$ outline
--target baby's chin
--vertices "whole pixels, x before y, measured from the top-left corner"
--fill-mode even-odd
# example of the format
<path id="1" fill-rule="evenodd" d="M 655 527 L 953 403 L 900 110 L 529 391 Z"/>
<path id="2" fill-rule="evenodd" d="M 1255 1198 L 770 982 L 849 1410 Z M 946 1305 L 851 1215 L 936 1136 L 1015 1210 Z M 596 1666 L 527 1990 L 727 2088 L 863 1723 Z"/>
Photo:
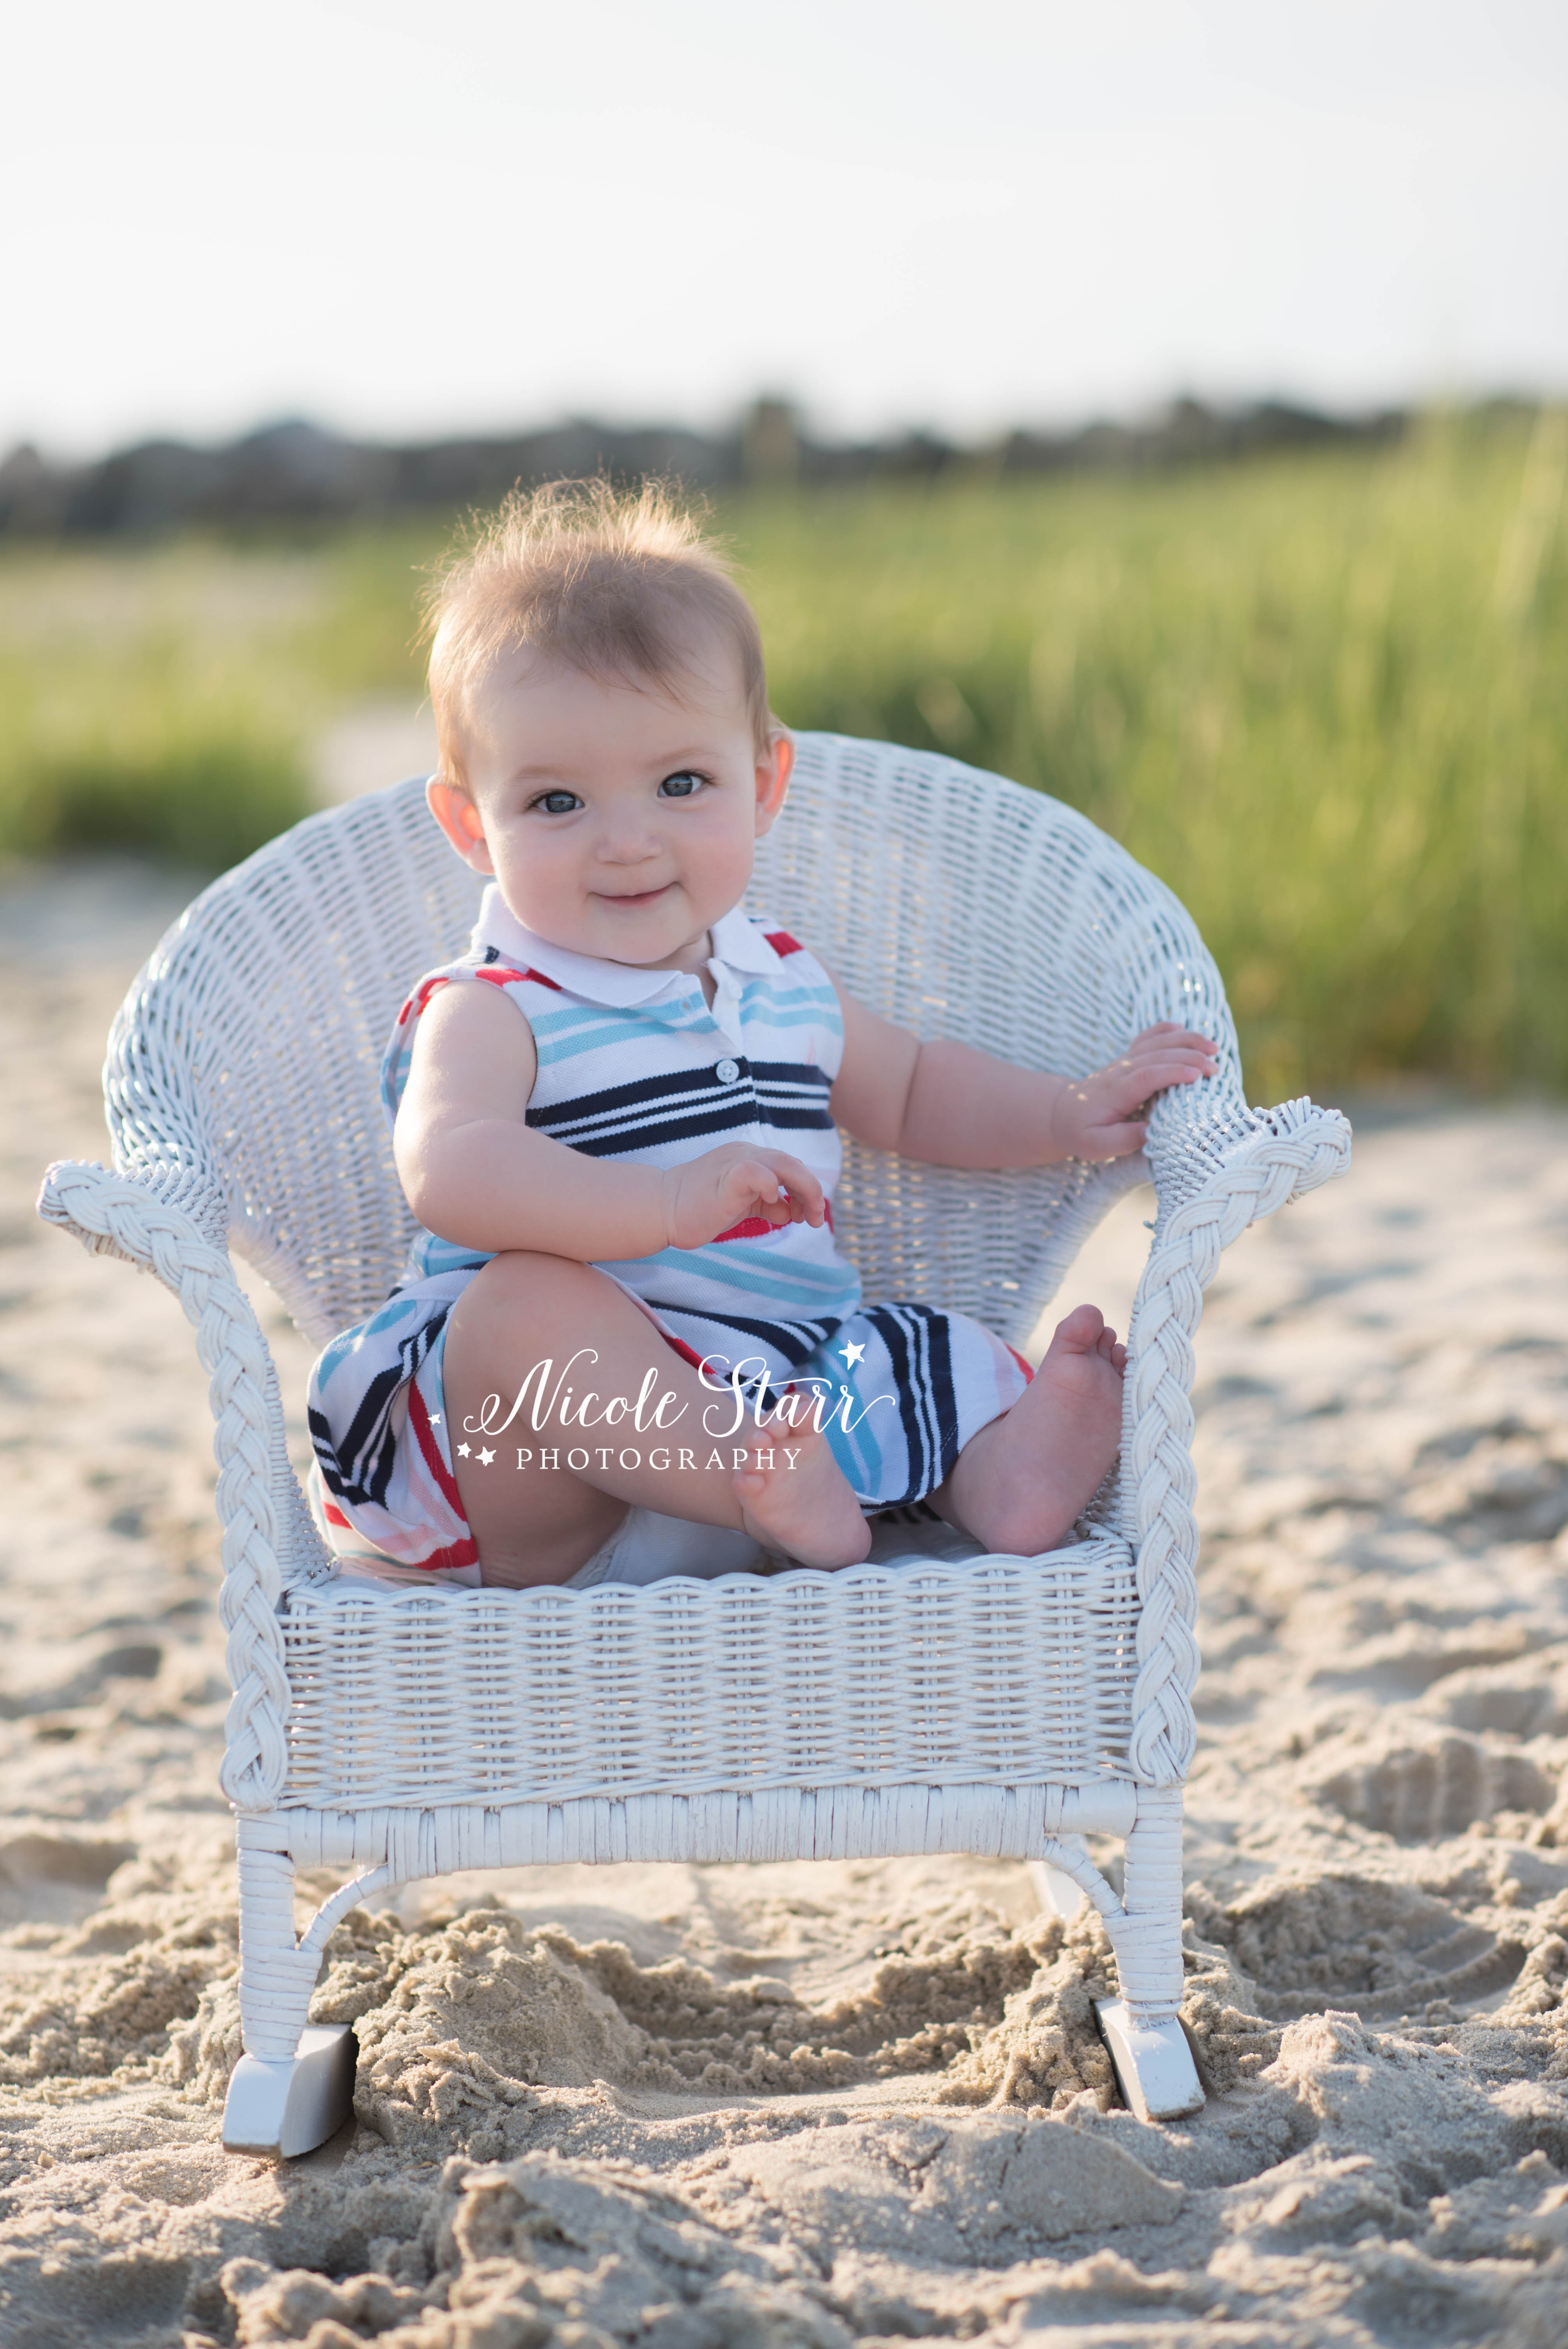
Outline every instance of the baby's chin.
<path id="1" fill-rule="evenodd" d="M 728 907 L 720 907 L 705 916 L 678 882 L 652 892 L 629 893 L 621 897 L 596 894 L 576 909 L 563 909 L 558 900 L 531 908 L 509 904 L 510 910 L 535 936 L 569 952 L 643 967 L 658 965 L 700 940 Z"/>

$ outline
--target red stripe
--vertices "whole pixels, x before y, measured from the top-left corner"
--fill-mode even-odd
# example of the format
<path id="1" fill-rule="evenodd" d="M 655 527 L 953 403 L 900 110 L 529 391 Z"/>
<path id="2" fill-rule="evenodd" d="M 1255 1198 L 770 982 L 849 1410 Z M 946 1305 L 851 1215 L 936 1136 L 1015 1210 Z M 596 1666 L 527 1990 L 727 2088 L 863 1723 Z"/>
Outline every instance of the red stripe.
<path id="1" fill-rule="evenodd" d="M 460 1496 L 456 1483 L 442 1456 L 418 1386 L 409 1382 L 409 1419 L 424 1461 L 456 1516 L 466 1522 Z"/>
<path id="2" fill-rule="evenodd" d="M 477 1547 L 471 1537 L 433 1554 L 419 1563 L 421 1570 L 441 1571 L 478 1562 Z M 349 1532 L 358 1531 L 350 1519 L 333 1503 L 328 1501 L 324 1504 L 324 1514 L 328 1523 Z"/>
<path id="3" fill-rule="evenodd" d="M 419 1563 L 426 1570 L 443 1571 L 478 1562 L 478 1547 L 468 1529 L 457 1485 L 441 1456 L 418 1386 L 409 1383 L 409 1416 L 422 1456 L 456 1516 L 465 1523 L 465 1536 L 457 1542 L 433 1554 Z"/>
<path id="4" fill-rule="evenodd" d="M 1026 1382 L 1032 1382 L 1034 1371 L 1026 1359 L 1008 1344 L 1006 1350 L 1024 1374 Z"/>
<path id="5" fill-rule="evenodd" d="M 660 1326 L 660 1333 L 666 1344 L 689 1364 L 700 1370 L 705 1359 L 673 1333 Z"/>
<path id="6" fill-rule="evenodd" d="M 480 968 L 476 974 L 478 978 L 498 986 L 503 986 L 514 982 L 531 981 L 542 985 L 553 991 L 563 991 L 559 983 L 531 968 L 521 969 L 504 966 Z"/>
<path id="7" fill-rule="evenodd" d="M 450 983 L 445 976 L 436 976 L 424 981 L 404 1004 L 398 1015 L 397 1025 L 402 1027 L 409 1019 L 422 1015 L 435 991 L 439 988 Z"/>
<path id="8" fill-rule="evenodd" d="M 786 1226 L 775 1226 L 761 1217 L 753 1217 L 745 1219 L 714 1237 L 717 1241 L 738 1240 L 769 1236 Z M 824 1216 L 827 1228 L 832 1233 L 834 1226 L 830 1202 L 824 1199 Z"/>
<path id="9" fill-rule="evenodd" d="M 767 941 L 780 957 L 785 957 L 803 950 L 799 943 L 788 931 L 779 930 L 764 934 Z"/>
<path id="10" fill-rule="evenodd" d="M 477 1563 L 479 1555 L 474 1540 L 470 1537 L 462 1541 L 433 1554 L 419 1563 L 421 1569 L 430 1571 L 443 1571 Z"/>

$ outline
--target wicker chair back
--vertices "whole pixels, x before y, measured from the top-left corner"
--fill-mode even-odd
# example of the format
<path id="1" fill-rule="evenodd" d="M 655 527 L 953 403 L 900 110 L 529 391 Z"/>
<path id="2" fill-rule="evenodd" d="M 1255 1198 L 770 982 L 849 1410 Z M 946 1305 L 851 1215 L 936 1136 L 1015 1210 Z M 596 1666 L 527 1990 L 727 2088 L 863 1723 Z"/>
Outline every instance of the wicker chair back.
<path id="1" fill-rule="evenodd" d="M 377 1093 L 380 1059 L 397 1007 L 418 974 L 462 947 L 480 889 L 434 829 L 417 779 L 311 819 L 211 885 L 165 940 L 115 1024 L 105 1076 L 118 1164 L 150 1170 L 198 1159 L 221 1175 L 232 1243 L 270 1279 L 305 1333 L 323 1340 L 375 1309 L 397 1280 L 412 1234 Z M 1057 802 L 945 759 L 837 737 L 805 734 L 786 814 L 761 848 L 749 905 L 804 936 L 862 1000 L 927 1036 L 956 1037 L 1027 1066 L 1086 1074 L 1168 1008 L 1174 964 L 1198 1019 L 1234 1049 L 1218 976 L 1179 901 L 1086 820 Z M 1138 1162 L 989 1175 L 916 1165 L 851 1143 L 835 1221 L 872 1295 L 939 1299 L 1021 1343 L 1113 1191 L 1143 1171 Z"/>

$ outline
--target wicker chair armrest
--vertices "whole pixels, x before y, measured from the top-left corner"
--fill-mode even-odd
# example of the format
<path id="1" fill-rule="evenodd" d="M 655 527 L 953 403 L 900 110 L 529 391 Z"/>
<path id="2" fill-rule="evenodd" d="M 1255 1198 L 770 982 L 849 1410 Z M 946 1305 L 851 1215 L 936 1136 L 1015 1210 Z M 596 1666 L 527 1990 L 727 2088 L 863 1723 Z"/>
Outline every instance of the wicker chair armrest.
<path id="1" fill-rule="evenodd" d="M 179 1293 L 178 1246 L 201 1242 L 226 1255 L 229 1216 L 226 1200 L 216 1176 L 198 1164 L 153 1163 L 112 1174 L 95 1162 L 56 1162 L 46 1169 L 36 1205 L 40 1218 L 71 1233 L 90 1254 L 117 1257 L 162 1278 Z M 110 1191 L 129 1194 L 111 1216 L 107 1211 Z M 74 1211 L 94 1200 L 84 1222 Z"/>
<path id="2" fill-rule="evenodd" d="M 1346 1170 L 1349 1159 L 1350 1128 L 1340 1112 L 1322 1109 L 1305 1097 L 1267 1108 L 1249 1108 L 1243 1095 L 1239 1073 L 1226 1056 L 1216 1078 L 1169 1090 L 1154 1101 L 1145 1153 L 1158 1201 L 1160 1237 L 1172 1217 L 1199 1197 L 1253 1189 L 1258 1203 L 1249 1223 Z M 1258 1175 L 1242 1170 L 1265 1167 L 1271 1171 L 1260 1188 Z M 1221 1244 L 1225 1247 L 1247 1225 L 1243 1223 Z"/>
<path id="3" fill-rule="evenodd" d="M 1163 1097 L 1152 1119 L 1149 1154 L 1161 1209 L 1132 1312 L 1125 1389 L 1119 1508 L 1121 1529 L 1133 1545 L 1140 1604 L 1130 1757 L 1135 1775 L 1152 1785 L 1174 1785 L 1185 1778 L 1196 1743 L 1191 1697 L 1201 1661 L 1193 1630 L 1197 1612 L 1195 1475 L 1191 1458 L 1193 1346 L 1204 1293 L 1223 1252 L 1251 1224 L 1348 1169 L 1351 1134 L 1343 1114 L 1301 1099 L 1267 1111 L 1249 1111 L 1222 1080 Z"/>
<path id="4" fill-rule="evenodd" d="M 224 1573 L 219 1609 L 228 1635 L 227 1664 L 233 1689 L 221 1780 L 227 1796 L 246 1812 L 271 1808 L 284 1783 L 287 1761 L 284 1732 L 289 1695 L 277 1611 L 282 1589 L 276 1488 L 282 1438 L 275 1371 L 253 1307 L 235 1281 L 223 1240 L 211 1237 L 222 1197 L 189 1168 L 157 1166 L 138 1176 L 111 1174 L 97 1164 L 63 1162 L 47 1168 L 37 1205 L 42 1219 L 71 1232 L 90 1252 L 116 1256 L 158 1276 L 177 1296 L 196 1333 L 198 1353 L 210 1376 Z"/>

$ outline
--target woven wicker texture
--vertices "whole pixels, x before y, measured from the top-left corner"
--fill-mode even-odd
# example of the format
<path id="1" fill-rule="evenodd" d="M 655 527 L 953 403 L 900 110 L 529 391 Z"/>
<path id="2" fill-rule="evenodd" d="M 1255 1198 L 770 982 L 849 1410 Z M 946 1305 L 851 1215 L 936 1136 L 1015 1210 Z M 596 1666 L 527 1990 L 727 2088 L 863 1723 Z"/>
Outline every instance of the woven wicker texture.
<path id="1" fill-rule="evenodd" d="M 1126 1545 L 1103 1536 L 1041 1561 L 978 1561 L 964 1565 L 655 1583 L 648 1588 L 422 1599 L 297 1595 L 283 1626 L 293 1704 L 286 1805 L 349 1809 L 360 1803 L 429 1805 L 618 1797 L 662 1785 L 687 1791 L 811 1786 L 1060 1783 L 1125 1772 L 1130 1735 L 1136 1599 Z"/>
<path id="2" fill-rule="evenodd" d="M 480 887 L 441 840 L 424 806 L 422 782 L 412 781 L 302 823 L 207 889 L 165 938 L 128 997 L 111 1032 L 105 1079 L 117 1167 L 153 1177 L 199 1221 L 217 1214 L 216 1232 L 265 1275 L 308 1335 L 324 1340 L 380 1304 L 397 1278 L 415 1226 L 397 1179 L 377 1086 L 387 1033 L 414 978 L 466 944 Z"/>

